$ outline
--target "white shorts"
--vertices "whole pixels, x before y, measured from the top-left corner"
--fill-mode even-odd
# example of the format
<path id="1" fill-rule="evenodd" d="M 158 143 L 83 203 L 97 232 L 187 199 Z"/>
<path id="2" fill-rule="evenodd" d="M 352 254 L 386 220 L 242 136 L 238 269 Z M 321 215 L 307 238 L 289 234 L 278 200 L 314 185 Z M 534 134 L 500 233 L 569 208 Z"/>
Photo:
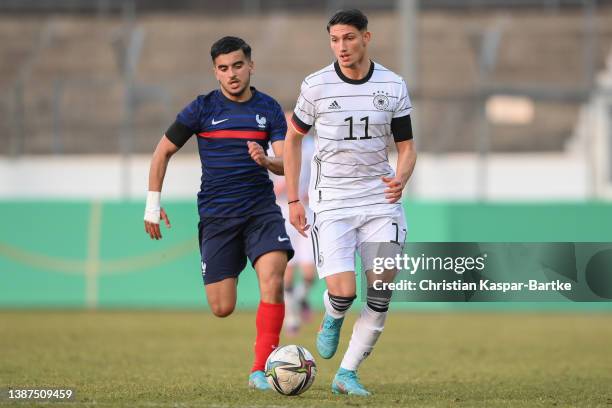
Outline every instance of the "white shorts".
<path id="1" fill-rule="evenodd" d="M 364 270 L 370 270 L 373 266 L 373 259 L 378 256 L 393 257 L 402 253 L 407 233 L 407 228 L 403 211 L 399 210 L 394 214 L 370 214 L 346 215 L 323 213 L 315 214 L 311 235 L 318 274 L 321 279 L 340 272 L 355 271 L 355 254 L 359 252 Z"/>

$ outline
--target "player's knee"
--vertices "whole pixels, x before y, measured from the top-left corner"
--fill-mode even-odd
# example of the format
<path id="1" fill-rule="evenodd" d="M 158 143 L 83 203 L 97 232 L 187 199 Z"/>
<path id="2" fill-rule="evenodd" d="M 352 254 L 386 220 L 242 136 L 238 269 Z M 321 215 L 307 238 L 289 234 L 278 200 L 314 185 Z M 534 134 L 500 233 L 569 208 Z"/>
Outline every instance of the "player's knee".
<path id="1" fill-rule="evenodd" d="M 304 274 L 302 277 L 304 284 L 308 286 L 312 286 L 314 283 L 314 276 L 312 276 Z"/>
<path id="2" fill-rule="evenodd" d="M 223 318 L 228 316 L 232 314 L 234 310 L 235 306 L 236 305 L 226 304 L 211 304 L 210 307 L 213 314 L 217 317 Z"/>
<path id="3" fill-rule="evenodd" d="M 332 296 L 355 299 L 356 297 L 356 292 L 354 288 L 346 288 L 341 287 L 337 288 L 334 288 L 333 292 L 333 296 L 330 289 L 329 291 L 330 297 Z"/>
<path id="4" fill-rule="evenodd" d="M 371 309 L 377 312 L 388 312 L 389 306 L 392 294 L 392 290 L 377 290 L 373 287 L 368 287 L 367 292 L 367 306 Z"/>

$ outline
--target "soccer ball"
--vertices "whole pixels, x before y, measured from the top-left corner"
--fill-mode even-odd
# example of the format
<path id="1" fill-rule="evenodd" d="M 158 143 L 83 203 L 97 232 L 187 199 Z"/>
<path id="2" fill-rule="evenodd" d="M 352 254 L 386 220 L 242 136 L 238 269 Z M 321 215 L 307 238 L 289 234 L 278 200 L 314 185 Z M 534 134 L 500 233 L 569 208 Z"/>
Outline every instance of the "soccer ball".
<path id="1" fill-rule="evenodd" d="M 317 372 L 315 360 L 310 352 L 306 349 L 300 346 L 294 345 L 286 345 L 275 349 L 268 358 L 265 365 L 265 374 L 268 382 L 275 390 L 284 395 L 291 396 L 299 395 L 308 389 L 314 381 Z"/>

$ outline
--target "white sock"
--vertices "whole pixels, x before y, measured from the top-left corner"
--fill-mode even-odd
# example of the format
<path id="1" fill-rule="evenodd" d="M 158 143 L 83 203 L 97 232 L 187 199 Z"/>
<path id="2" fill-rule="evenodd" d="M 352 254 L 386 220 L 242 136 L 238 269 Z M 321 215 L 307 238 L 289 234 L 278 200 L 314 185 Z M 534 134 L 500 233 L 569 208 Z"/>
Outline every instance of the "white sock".
<path id="1" fill-rule="evenodd" d="M 388 312 L 377 312 L 369 308 L 366 303 L 361 311 L 360 316 L 355 323 L 349 345 L 340 366 L 346 370 L 356 371 L 361 363 L 369 356 L 382 332 L 385 324 L 386 317 Z"/>
<path id="2" fill-rule="evenodd" d="M 285 313 L 284 326 L 288 328 L 298 328 L 300 325 L 300 317 L 298 312 L 297 303 L 293 292 L 285 290 L 284 292 L 285 306 Z"/>
<path id="3" fill-rule="evenodd" d="M 294 289 L 294 295 L 297 303 L 300 304 L 305 300 L 307 292 L 307 289 L 303 282 L 300 282 Z"/>
<path id="4" fill-rule="evenodd" d="M 339 311 L 337 310 L 333 307 L 329 298 L 328 290 L 324 290 L 326 291 L 323 294 L 323 300 L 325 308 L 326 313 L 335 319 L 339 319 L 345 316 L 346 312 L 347 311 Z"/>

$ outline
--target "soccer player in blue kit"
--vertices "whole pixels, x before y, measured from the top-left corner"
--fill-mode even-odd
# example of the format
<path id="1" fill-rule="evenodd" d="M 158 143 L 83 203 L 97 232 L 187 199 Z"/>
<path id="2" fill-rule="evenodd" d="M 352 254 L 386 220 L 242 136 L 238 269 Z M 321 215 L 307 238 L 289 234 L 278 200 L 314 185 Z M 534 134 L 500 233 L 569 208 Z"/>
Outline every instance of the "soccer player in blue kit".
<path id="1" fill-rule="evenodd" d="M 161 139 L 153 155 L 149 176 L 149 189 L 145 212 L 145 229 L 152 239 L 161 239 L 160 218 L 170 227 L 168 216 L 160 204 L 160 196 L 165 172 L 170 158 L 192 135 L 196 134 L 202 166 L 201 190 L 198 194 L 199 228 L 202 273 L 208 303 L 214 315 L 224 318 L 232 313 L 236 304 L 238 276 L 245 267 L 247 256 L 253 265 L 259 281 L 260 297 L 256 320 L 255 358 L 249 378 L 249 387 L 261 390 L 270 389 L 264 374 L 264 367 L 267 357 L 278 345 L 285 312 L 283 296 L 283 275 L 288 261 L 294 253 L 285 229 L 284 220 L 276 201 L 268 171 L 283 176 L 282 150 L 287 127 L 284 114 L 280 106 L 274 99 L 250 86 L 250 79 L 254 66 L 249 45 L 238 37 L 223 37 L 212 45 L 211 52 L 215 75 L 221 87 L 197 98 L 183 109 Z M 270 142 L 276 157 L 268 157 L 265 152 Z"/>

